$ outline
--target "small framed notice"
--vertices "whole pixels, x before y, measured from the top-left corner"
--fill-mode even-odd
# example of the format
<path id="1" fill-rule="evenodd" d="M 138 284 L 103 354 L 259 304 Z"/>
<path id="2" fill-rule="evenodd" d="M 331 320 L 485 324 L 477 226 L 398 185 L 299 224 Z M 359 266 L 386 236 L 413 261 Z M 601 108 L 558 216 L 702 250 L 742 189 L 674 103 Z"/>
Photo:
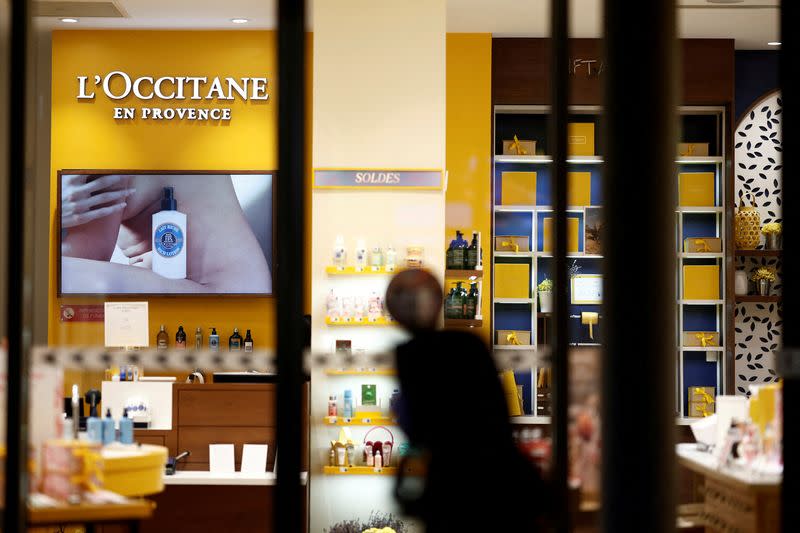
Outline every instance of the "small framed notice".
<path id="1" fill-rule="evenodd" d="M 602 276 L 599 274 L 584 274 L 574 276 L 571 280 L 571 304 L 602 304 Z"/>
<path id="2" fill-rule="evenodd" d="M 149 347 L 149 325 L 148 302 L 105 302 L 104 331 L 105 329 L 105 347 Z"/>

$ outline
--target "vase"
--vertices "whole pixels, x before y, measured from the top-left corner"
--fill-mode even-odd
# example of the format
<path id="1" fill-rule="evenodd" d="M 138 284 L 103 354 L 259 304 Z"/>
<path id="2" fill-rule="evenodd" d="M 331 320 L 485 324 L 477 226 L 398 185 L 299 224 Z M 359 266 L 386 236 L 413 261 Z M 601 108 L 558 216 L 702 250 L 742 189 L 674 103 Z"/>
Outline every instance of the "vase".
<path id="1" fill-rule="evenodd" d="M 766 233 L 766 239 L 765 248 L 769 250 L 781 250 L 781 233 Z"/>
<path id="2" fill-rule="evenodd" d="M 768 296 L 770 293 L 771 281 L 766 279 L 759 279 L 757 283 L 758 285 L 758 295 L 763 297 Z"/>
<path id="3" fill-rule="evenodd" d="M 735 294 L 740 296 L 747 295 L 749 286 L 747 272 L 744 270 L 737 270 L 735 273 Z"/>
<path id="4" fill-rule="evenodd" d="M 735 216 L 735 245 L 737 249 L 751 250 L 756 248 L 760 241 L 760 215 L 754 206 L 741 206 Z"/>
<path id="5" fill-rule="evenodd" d="M 540 312 L 545 313 L 551 313 L 553 304 L 552 291 L 539 291 L 538 294 L 539 298 L 539 302 Z"/>

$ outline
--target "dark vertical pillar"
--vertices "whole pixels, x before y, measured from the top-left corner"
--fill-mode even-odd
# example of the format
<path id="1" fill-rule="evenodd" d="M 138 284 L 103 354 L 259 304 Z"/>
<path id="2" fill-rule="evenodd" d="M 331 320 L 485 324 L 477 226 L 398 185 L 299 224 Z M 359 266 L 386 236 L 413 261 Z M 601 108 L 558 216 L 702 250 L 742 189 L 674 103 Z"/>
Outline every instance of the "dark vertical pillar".
<path id="1" fill-rule="evenodd" d="M 28 356 L 29 344 L 24 333 L 24 301 L 23 297 L 24 275 L 24 239 L 27 238 L 24 227 L 25 185 L 25 144 L 26 134 L 25 99 L 28 23 L 28 8 L 26 0 L 14 0 L 11 4 L 10 30 L 9 85 L 8 102 L 5 118 L 8 122 L 8 166 L 6 170 L 8 179 L 8 215 L 4 223 L 7 234 L 7 270 L 5 280 L 7 291 L 8 378 L 6 404 L 7 418 L 7 454 L 5 468 L 5 504 L 3 513 L 2 530 L 9 533 L 26 530 L 26 501 L 28 489 L 27 463 L 28 417 Z"/>
<path id="2" fill-rule="evenodd" d="M 674 447 L 676 331 L 675 251 L 677 79 L 676 7 L 674 0 L 652 0 L 632 3 L 621 0 L 605 0 L 605 62 L 604 197 L 605 207 L 604 326 L 606 334 L 603 371 L 603 459 L 602 463 L 603 530 L 609 532 L 634 531 L 661 532 L 675 530 L 675 451 Z M 645 345 L 631 341 L 631 332 L 639 332 L 646 337 Z"/>
<path id="3" fill-rule="evenodd" d="M 570 514 L 568 504 L 568 431 L 568 311 L 567 293 L 568 281 L 566 260 L 567 250 L 566 220 L 567 198 L 567 133 L 569 82 L 568 63 L 568 0 L 551 0 L 551 48 L 550 67 L 552 80 L 551 89 L 550 145 L 553 157 L 552 172 L 554 220 L 554 267 L 553 275 L 555 295 L 551 342 L 554 383 L 553 408 L 553 476 L 556 494 L 555 525 L 557 532 L 570 532 Z"/>
<path id="4" fill-rule="evenodd" d="M 800 205 L 800 183 L 796 178 L 800 171 L 800 90 L 797 74 L 797 58 L 800 51 L 800 37 L 795 26 L 800 18 L 800 5 L 796 2 L 786 0 L 781 3 L 781 47 L 779 58 L 780 84 L 783 104 L 782 130 L 783 142 L 783 270 L 783 345 L 789 360 L 784 362 L 783 409 L 783 432 L 784 473 L 782 497 L 782 529 L 787 532 L 796 530 L 800 521 L 800 507 L 797 503 L 800 492 L 800 425 L 796 422 L 800 411 L 800 320 L 800 235 L 800 210 L 794 210 L 795 204 Z"/>
<path id="5" fill-rule="evenodd" d="M 276 237 L 277 245 L 275 282 L 277 303 L 277 366 L 278 370 L 277 435 L 278 470 L 275 508 L 275 532 L 300 532 L 304 526 L 302 498 L 303 492 L 300 484 L 302 424 L 307 423 L 301 419 L 302 377 L 302 355 L 304 343 L 303 303 L 304 241 L 304 200 L 305 94 L 305 0 L 278 0 L 278 163 Z"/>

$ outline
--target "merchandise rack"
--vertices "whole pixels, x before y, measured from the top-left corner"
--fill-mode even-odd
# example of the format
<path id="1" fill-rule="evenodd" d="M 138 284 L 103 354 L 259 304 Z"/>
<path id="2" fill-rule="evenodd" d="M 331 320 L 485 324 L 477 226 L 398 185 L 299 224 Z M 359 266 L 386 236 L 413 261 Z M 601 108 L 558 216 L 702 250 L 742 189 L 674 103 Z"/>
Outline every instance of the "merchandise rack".
<path id="1" fill-rule="evenodd" d="M 687 135 L 709 133 L 708 143 L 713 147 L 708 156 L 675 156 L 677 172 L 715 172 L 715 206 L 676 206 L 676 256 L 677 350 L 675 364 L 676 380 L 675 403 L 679 421 L 687 416 L 687 386 L 714 386 L 720 395 L 727 391 L 728 342 L 726 313 L 728 308 L 726 258 L 730 252 L 726 230 L 728 222 L 726 204 L 729 184 L 726 172 L 727 152 L 726 108 L 722 106 L 684 106 L 679 108 L 682 126 Z M 531 346 L 505 346 L 494 344 L 494 350 L 538 350 L 549 314 L 538 312 L 538 284 L 546 273 L 551 279 L 552 253 L 540 251 L 542 213 L 553 212 L 551 205 L 500 205 L 501 174 L 504 170 L 537 172 L 537 202 L 543 201 L 538 192 L 540 180 L 549 182 L 551 157 L 545 149 L 549 105 L 496 105 L 493 111 L 494 153 L 492 168 L 492 222 L 491 257 L 493 274 L 490 283 L 492 294 L 491 332 L 495 344 L 497 330 L 524 330 L 528 327 L 506 327 L 509 323 L 513 325 L 528 324 L 531 335 Z M 720 272 L 720 298 L 712 300 L 687 300 L 682 295 L 683 264 L 717 264 Z M 523 263 L 530 265 L 529 298 L 494 298 L 496 264 Z M 576 261 L 584 273 L 601 272 L 603 255 L 585 253 L 585 239 L 581 239 L 587 206 L 567 206 L 567 216 L 579 218 L 579 253 L 567 253 L 568 263 Z M 683 238 L 686 231 L 691 237 L 700 220 L 700 226 L 713 227 L 713 233 L 704 236 L 722 238 L 722 252 L 688 253 L 683 251 Z M 517 235 L 529 235 L 531 252 L 494 251 L 494 239 L 499 233 L 497 228 L 510 226 L 525 228 Z M 591 172 L 592 207 L 602 207 L 603 201 L 595 202 L 595 180 L 602 180 L 602 156 L 568 156 L 568 170 Z M 519 138 L 537 140 L 536 154 L 518 155 L 501 155 L 497 153 L 503 140 L 514 128 L 527 129 Z M 686 325 L 689 331 L 718 331 L 721 339 L 718 347 L 682 347 L 682 334 Z M 570 106 L 570 121 L 593 122 L 598 136 L 601 110 L 600 106 Z M 529 378 L 516 374 L 525 381 L 526 396 L 525 411 L 541 419 L 536 399 L 536 378 L 538 368 L 533 367 Z M 570 345 L 575 346 L 599 346 L 599 342 L 587 342 L 570 331 Z M 599 311 L 599 306 L 578 306 L 579 310 Z M 686 137 L 688 141 L 705 142 L 706 138 L 699 139 Z M 698 322 L 714 327 L 694 328 Z M 570 305 L 572 315 L 577 306 Z M 601 331 L 602 321 L 595 329 Z"/>

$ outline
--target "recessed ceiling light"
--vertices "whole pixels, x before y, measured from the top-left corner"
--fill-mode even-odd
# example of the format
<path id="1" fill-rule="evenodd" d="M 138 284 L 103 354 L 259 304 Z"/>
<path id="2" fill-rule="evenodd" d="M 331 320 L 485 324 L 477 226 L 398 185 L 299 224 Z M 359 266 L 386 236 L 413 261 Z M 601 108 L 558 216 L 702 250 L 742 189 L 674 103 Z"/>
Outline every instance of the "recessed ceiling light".
<path id="1" fill-rule="evenodd" d="M 780 46 L 782 43 L 779 41 L 772 41 L 767 43 L 770 46 Z"/>
<path id="2" fill-rule="evenodd" d="M 79 22 L 79 19 L 70 17 L 63 17 L 65 18 L 60 18 L 60 21 L 64 23 L 75 23 Z"/>
<path id="3" fill-rule="evenodd" d="M 232 23 L 237 24 L 244 24 L 250 21 L 246 18 L 232 18 L 231 21 Z"/>

